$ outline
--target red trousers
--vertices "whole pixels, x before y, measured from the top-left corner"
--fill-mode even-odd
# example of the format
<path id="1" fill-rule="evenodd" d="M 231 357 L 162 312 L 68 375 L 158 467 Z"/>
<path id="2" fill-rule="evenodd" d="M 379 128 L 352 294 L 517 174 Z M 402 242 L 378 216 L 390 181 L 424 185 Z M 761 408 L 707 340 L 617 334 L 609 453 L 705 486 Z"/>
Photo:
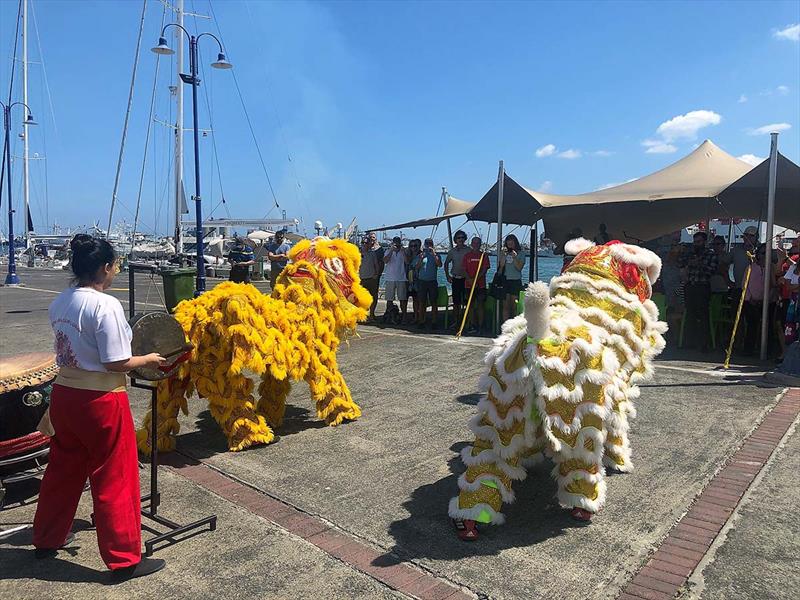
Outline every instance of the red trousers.
<path id="1" fill-rule="evenodd" d="M 111 570 L 137 564 L 141 557 L 141 524 L 138 458 L 133 421 L 126 392 L 106 392 L 76 389 L 54 384 L 51 396 L 50 417 L 56 435 L 51 439 L 49 461 L 42 483 L 34 524 L 34 545 L 38 548 L 59 548 L 69 533 L 86 480 L 90 480 L 99 550 L 103 560 Z"/>

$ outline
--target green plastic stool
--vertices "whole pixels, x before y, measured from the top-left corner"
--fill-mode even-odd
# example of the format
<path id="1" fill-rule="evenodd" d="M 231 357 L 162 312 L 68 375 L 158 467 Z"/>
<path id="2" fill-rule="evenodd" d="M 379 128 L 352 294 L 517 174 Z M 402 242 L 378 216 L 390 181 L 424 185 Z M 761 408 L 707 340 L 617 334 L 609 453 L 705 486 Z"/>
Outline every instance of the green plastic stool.
<path id="1" fill-rule="evenodd" d="M 449 324 L 449 312 L 450 298 L 448 290 L 446 286 L 442 285 L 438 286 L 437 295 L 437 307 L 444 307 L 445 311 L 444 324 L 446 330 Z"/>
<path id="2" fill-rule="evenodd" d="M 667 312 L 667 305 L 666 296 L 662 293 L 654 293 L 651 298 L 658 310 L 660 320 L 665 321 Z"/>
<path id="3" fill-rule="evenodd" d="M 719 325 L 723 323 L 732 323 L 731 319 L 726 319 L 722 316 L 725 309 L 725 297 L 721 294 L 712 294 L 710 299 L 709 308 L 709 325 L 711 348 L 716 350 L 716 331 Z M 681 318 L 680 330 L 679 334 L 678 347 L 682 349 L 683 345 L 686 319 L 686 311 L 684 308 L 684 312 Z"/>

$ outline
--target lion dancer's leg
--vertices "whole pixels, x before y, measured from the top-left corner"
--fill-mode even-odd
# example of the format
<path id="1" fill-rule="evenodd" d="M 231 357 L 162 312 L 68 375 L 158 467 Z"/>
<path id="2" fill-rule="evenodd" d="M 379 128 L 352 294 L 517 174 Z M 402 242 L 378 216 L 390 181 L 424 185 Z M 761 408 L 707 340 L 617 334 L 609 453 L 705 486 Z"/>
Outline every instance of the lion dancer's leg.
<path id="1" fill-rule="evenodd" d="M 631 448 L 628 435 L 630 427 L 628 419 L 636 416 L 635 409 L 631 400 L 633 395 L 638 395 L 638 387 L 631 387 L 627 391 L 615 385 L 613 405 L 604 424 L 607 432 L 603 462 L 605 468 L 622 473 L 633 471 L 633 465 L 631 461 Z"/>
<path id="2" fill-rule="evenodd" d="M 315 401 L 318 417 L 324 420 L 328 425 L 335 426 L 347 420 L 355 420 L 361 416 L 361 409 L 353 400 L 350 392 L 339 370 L 333 353 L 328 353 L 327 357 L 314 361 L 314 365 L 306 374 L 305 378 L 309 385 L 312 397 Z"/>
<path id="3" fill-rule="evenodd" d="M 599 511 L 605 502 L 606 486 L 603 463 L 606 437 L 604 418 L 589 410 L 597 406 L 601 414 L 604 403 L 604 391 L 602 386 L 583 381 L 583 400 L 574 409 L 582 415 L 576 420 L 564 420 L 573 424 L 565 429 L 554 423 L 550 426 L 554 464 L 553 475 L 558 485 L 558 499 L 561 506 L 571 510 L 572 516 L 579 520 L 588 522 L 593 514 Z M 557 401 L 546 402 L 548 412 L 557 413 L 559 408 L 563 411 L 565 406 L 556 406 L 561 402 Z"/>
<path id="4" fill-rule="evenodd" d="M 482 523 L 502 524 L 506 518 L 501 511 L 503 503 L 512 503 L 515 497 L 512 488 L 512 482 L 524 479 L 526 475 L 525 469 L 541 461 L 545 442 L 541 425 L 534 427 L 534 440 L 527 439 L 525 434 L 526 418 L 515 419 L 506 425 L 499 425 L 491 419 L 488 411 L 479 413 L 469 424 L 476 437 L 473 445 L 462 449 L 461 458 L 468 470 L 458 479 L 459 495 L 451 499 L 449 510 L 450 517 L 456 520 L 471 521 Z M 492 396 L 481 402 L 492 402 L 497 409 L 508 411 L 510 406 L 500 407 Z M 462 539 L 475 539 L 476 533 L 460 532 Z"/>
<path id="5" fill-rule="evenodd" d="M 158 418 L 157 447 L 159 451 L 165 452 L 175 450 L 176 436 L 181 428 L 177 419 L 179 410 L 183 410 L 184 414 L 188 414 L 186 399 L 192 392 L 192 385 L 188 375 L 182 377 L 177 375 L 171 378 L 159 381 L 157 385 L 157 402 Z M 141 428 L 137 430 L 137 444 L 140 451 L 144 453 L 149 453 L 151 448 L 151 440 L 152 406 L 144 418 Z"/>
<path id="6" fill-rule="evenodd" d="M 282 423 L 285 410 L 285 402 L 291 388 L 288 378 L 280 379 L 275 378 L 268 370 L 262 377 L 261 382 L 258 388 L 259 399 L 256 411 L 259 415 L 263 416 L 268 424 L 273 428 L 278 428 Z"/>
<path id="7" fill-rule="evenodd" d="M 264 418 L 257 414 L 253 394 L 254 382 L 243 374 L 230 374 L 230 362 L 221 362 L 216 365 L 213 378 L 201 376 L 197 378 L 197 388 L 200 395 L 208 399 L 210 412 L 222 429 L 228 440 L 228 446 L 231 451 L 238 451 L 257 444 L 267 444 L 273 441 L 274 435 Z"/>

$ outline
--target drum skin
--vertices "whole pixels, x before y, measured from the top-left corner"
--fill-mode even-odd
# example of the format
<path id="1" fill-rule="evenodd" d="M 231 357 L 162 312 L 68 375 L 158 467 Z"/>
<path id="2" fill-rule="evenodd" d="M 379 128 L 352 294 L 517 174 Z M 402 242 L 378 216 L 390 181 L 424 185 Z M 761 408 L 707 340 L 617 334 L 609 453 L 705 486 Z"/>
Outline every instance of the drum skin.
<path id="1" fill-rule="evenodd" d="M 55 363 L 55 356 L 51 353 L 31 353 L 0 358 L 0 441 L 8 441 L 28 435 L 35 431 L 48 406 L 50 387 L 58 372 L 58 368 Z"/>

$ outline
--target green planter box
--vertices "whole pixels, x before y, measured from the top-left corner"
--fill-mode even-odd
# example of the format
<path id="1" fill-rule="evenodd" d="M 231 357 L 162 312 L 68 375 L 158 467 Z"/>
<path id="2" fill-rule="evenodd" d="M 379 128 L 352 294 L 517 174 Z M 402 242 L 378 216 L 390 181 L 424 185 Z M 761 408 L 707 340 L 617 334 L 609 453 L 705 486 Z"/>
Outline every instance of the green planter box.
<path id="1" fill-rule="evenodd" d="M 167 310 L 172 313 L 179 302 L 194 298 L 196 272 L 196 268 L 175 268 L 173 269 L 163 269 L 159 272 L 162 278 L 164 290 L 164 297 Z"/>

